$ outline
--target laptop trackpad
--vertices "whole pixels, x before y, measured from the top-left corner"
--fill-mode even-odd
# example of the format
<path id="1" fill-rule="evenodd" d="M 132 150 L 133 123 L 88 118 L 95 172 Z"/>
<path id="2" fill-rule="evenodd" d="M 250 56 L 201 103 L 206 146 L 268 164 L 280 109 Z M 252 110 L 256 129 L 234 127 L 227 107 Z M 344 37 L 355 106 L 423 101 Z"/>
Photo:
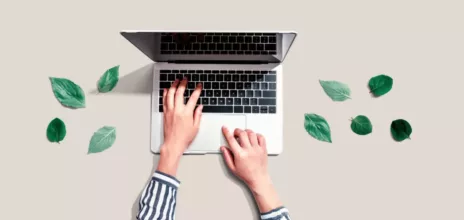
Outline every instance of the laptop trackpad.
<path id="1" fill-rule="evenodd" d="M 207 153 L 212 152 L 218 152 L 221 146 L 229 146 L 223 135 L 222 130 L 222 126 L 226 126 L 230 130 L 231 134 L 237 128 L 246 129 L 246 115 L 238 115 L 216 114 L 203 114 L 202 116 L 200 128 L 198 134 L 195 139 L 190 146 L 187 152 L 193 151 L 191 153 L 199 152 L 203 152 Z"/>

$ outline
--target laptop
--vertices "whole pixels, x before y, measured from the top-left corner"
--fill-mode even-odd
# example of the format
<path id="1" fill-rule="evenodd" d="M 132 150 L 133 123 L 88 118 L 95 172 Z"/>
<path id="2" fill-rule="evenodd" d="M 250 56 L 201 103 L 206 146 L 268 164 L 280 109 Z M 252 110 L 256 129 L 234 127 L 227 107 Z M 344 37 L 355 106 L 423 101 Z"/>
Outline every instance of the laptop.
<path id="1" fill-rule="evenodd" d="M 153 84 L 151 118 L 151 151 L 158 154 L 163 141 L 163 120 L 162 93 L 164 88 L 169 88 L 175 79 L 188 78 L 188 83 L 184 98 L 185 103 L 194 90 L 197 83 L 202 83 L 203 89 L 200 97 L 197 103 L 204 106 L 199 132 L 185 154 L 201 154 L 220 153 L 220 146 L 229 146 L 222 133 L 221 126 L 227 126 L 232 132 L 236 128 L 252 130 L 263 135 L 266 139 L 268 155 L 279 155 L 283 150 L 283 74 L 282 63 L 288 52 L 297 34 L 294 32 L 270 31 L 179 31 L 159 30 L 161 31 L 122 31 L 121 35 L 147 56 L 155 62 L 153 70 Z"/>

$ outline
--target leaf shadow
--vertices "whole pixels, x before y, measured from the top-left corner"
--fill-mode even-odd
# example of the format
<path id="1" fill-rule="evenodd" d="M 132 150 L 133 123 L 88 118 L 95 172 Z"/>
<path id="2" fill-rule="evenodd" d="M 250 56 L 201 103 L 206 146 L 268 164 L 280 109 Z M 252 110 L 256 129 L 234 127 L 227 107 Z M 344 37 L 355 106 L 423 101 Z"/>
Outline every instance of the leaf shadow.
<path id="1" fill-rule="evenodd" d="M 140 189 L 141 189 L 133 204 L 131 211 L 131 219 L 129 220 L 137 220 L 137 215 L 139 211 L 139 202 L 141 195 L 142 197 L 143 190 L 147 184 L 151 181 L 153 173 L 155 172 L 159 159 L 159 154 L 154 154 L 153 157 L 153 167 L 151 171 L 148 179 L 145 183 Z"/>
<path id="2" fill-rule="evenodd" d="M 220 156 L 219 154 L 220 166 L 224 172 L 225 176 L 233 182 L 237 184 L 242 190 L 245 197 L 251 210 L 254 214 L 252 219 L 259 220 L 260 218 L 260 212 L 258 207 L 253 197 L 251 192 L 246 184 L 234 175 L 227 166 L 221 154 Z"/>
<path id="3" fill-rule="evenodd" d="M 127 74 L 121 77 L 120 78 L 117 84 L 113 90 L 104 94 L 112 95 L 121 94 L 126 94 L 141 95 L 146 94 L 148 95 L 152 93 L 153 87 L 153 73 L 154 63 L 150 63 Z M 98 95 L 99 92 L 96 85 L 89 93 L 93 95 Z M 98 85 L 98 79 L 96 83 Z"/>

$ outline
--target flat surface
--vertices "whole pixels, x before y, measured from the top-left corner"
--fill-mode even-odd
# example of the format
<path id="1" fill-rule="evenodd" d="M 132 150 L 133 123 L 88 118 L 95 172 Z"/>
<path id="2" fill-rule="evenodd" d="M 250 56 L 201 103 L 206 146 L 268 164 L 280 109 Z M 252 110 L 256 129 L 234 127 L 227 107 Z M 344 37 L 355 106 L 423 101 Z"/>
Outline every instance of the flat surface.
<path id="1" fill-rule="evenodd" d="M 131 220 L 137 207 L 136 200 L 150 176 L 157 159 L 149 152 L 151 76 L 148 72 L 150 61 L 118 33 L 125 29 L 231 29 L 296 30 L 299 34 L 284 64 L 285 113 L 284 120 L 284 153 L 270 159 L 270 171 L 277 189 L 294 219 L 344 220 L 409 220 L 464 219 L 464 194 L 462 129 L 464 108 L 462 95 L 464 44 L 462 1 L 360 1 L 240 1 L 220 3 L 208 0 L 186 1 L 30 1 L 1 1 L 0 6 L 1 37 L 0 42 L 1 73 L 0 156 L 0 219 Z M 221 158 L 217 155 L 183 157 L 178 176 L 182 183 L 178 196 L 177 219 L 220 219 L 225 220 L 252 219 L 256 212 L 248 193 L 226 170 Z M 48 76 L 70 78 L 83 87 L 87 96 L 87 109 L 73 110 L 61 107 L 52 94 Z M 322 143 L 310 137 L 303 128 L 304 113 L 319 113 L 329 121 L 333 135 L 333 144 Z M 105 124 L 117 127 L 117 141 L 111 149 L 100 154 L 86 155 L 91 134 Z M 318 79 L 343 81 L 351 86 L 353 99 L 343 103 L 333 103 L 319 86 Z M 367 84 L 369 78 L 382 72 L 395 78 L 393 91 L 381 98 L 375 100 L 368 95 Z M 97 95 L 93 92 L 101 73 L 115 65 L 121 65 L 121 80 L 113 93 Z M 390 121 L 398 118 L 407 119 L 413 126 L 412 140 L 397 143 L 389 136 Z M 68 135 L 61 144 L 48 143 L 45 133 L 48 123 L 55 117 L 61 117 L 68 127 Z M 373 133 L 362 138 L 350 131 L 349 119 L 359 114 L 368 115 L 374 125 Z"/>

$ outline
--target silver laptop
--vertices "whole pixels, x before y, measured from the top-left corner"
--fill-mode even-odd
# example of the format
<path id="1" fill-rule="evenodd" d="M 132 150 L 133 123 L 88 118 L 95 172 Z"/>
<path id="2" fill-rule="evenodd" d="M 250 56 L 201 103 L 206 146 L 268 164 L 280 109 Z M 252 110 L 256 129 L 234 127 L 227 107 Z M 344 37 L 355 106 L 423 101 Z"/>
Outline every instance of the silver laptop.
<path id="1" fill-rule="evenodd" d="M 225 124 L 232 132 L 235 128 L 250 129 L 265 136 L 269 155 L 279 155 L 283 149 L 283 76 L 282 63 L 288 52 L 296 36 L 296 32 L 266 31 L 227 31 L 223 32 L 209 31 L 121 31 L 122 35 L 149 58 L 155 62 L 154 69 L 151 118 L 151 150 L 155 153 L 159 153 L 160 147 L 163 142 L 163 119 L 162 96 L 163 88 L 169 88 L 175 79 L 185 77 L 189 80 L 185 94 L 185 102 L 189 98 L 197 83 L 201 82 L 204 86 L 198 103 L 204 106 L 199 133 L 185 154 L 197 154 L 220 153 L 220 146 L 228 146 L 220 128 Z"/>

